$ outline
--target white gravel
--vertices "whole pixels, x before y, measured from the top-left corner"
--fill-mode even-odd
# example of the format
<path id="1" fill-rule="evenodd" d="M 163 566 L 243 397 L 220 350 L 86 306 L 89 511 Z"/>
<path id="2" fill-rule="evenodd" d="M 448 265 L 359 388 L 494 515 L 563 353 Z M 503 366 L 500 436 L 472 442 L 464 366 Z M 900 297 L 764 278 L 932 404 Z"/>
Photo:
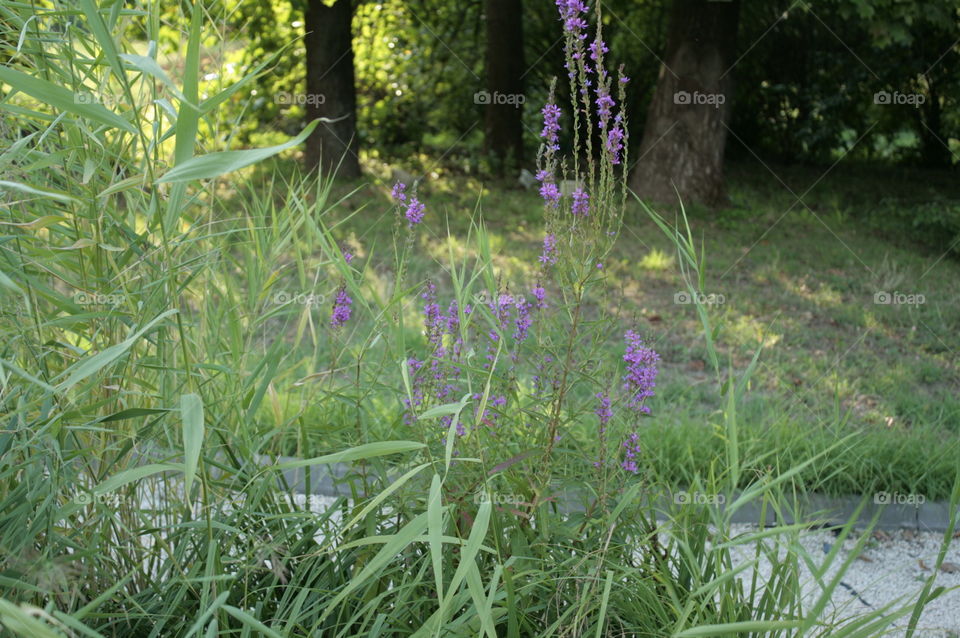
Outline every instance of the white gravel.
<path id="1" fill-rule="evenodd" d="M 860 556 L 853 560 L 834 592 L 823 616 L 823 620 L 842 624 L 845 619 L 882 608 L 891 603 L 897 609 L 916 601 L 926 581 L 932 574 L 943 539 L 943 533 L 934 532 L 893 531 L 889 532 L 874 532 L 866 542 Z M 960 538 L 951 543 L 941 570 L 937 572 L 934 587 L 944 586 L 948 591 L 926 606 L 919 620 L 915 636 L 926 638 L 957 638 L 960 634 L 960 574 Z M 800 542 L 818 567 L 826 560 L 827 553 L 838 540 L 830 530 L 817 529 L 802 533 Z M 860 535 L 854 531 L 845 541 L 822 582 L 827 586 L 854 549 Z M 806 610 L 824 591 L 805 566 L 801 576 Z M 732 551 L 734 566 L 754 560 L 754 544 L 737 547 Z M 881 636 L 904 636 L 910 614 L 896 620 Z M 756 532 L 758 528 L 748 525 L 734 525 L 730 536 Z M 763 582 L 770 577 L 770 563 L 761 558 L 758 568 Z M 740 578 L 748 585 L 753 569 L 747 569 Z"/>

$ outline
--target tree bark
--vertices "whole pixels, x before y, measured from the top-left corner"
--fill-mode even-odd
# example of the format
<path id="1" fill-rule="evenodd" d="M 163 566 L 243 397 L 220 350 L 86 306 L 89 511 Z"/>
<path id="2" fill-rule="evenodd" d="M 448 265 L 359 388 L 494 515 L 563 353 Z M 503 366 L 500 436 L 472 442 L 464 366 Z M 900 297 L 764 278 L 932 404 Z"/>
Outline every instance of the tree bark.
<path id="1" fill-rule="evenodd" d="M 736 36 L 739 18 L 739 0 L 673 0 L 667 36 L 667 49 L 654 94 L 649 108 L 637 163 L 630 177 L 630 186 L 640 197 L 662 203 L 675 203 L 678 191 L 683 202 L 697 202 L 712 206 L 726 202 L 723 174 L 723 157 L 733 98 L 731 68 L 736 59 Z"/>
<path id="2" fill-rule="evenodd" d="M 306 141 L 305 156 L 307 167 L 313 171 L 319 166 L 324 175 L 337 171 L 338 176 L 348 178 L 359 177 L 358 143 L 356 137 L 356 95 L 352 41 L 352 0 L 338 0 L 330 7 L 321 0 L 307 0 L 304 14 L 306 59 L 306 114 L 309 122 L 317 118 L 328 118 L 336 122 L 321 122 Z"/>
<path id="3" fill-rule="evenodd" d="M 924 104 L 916 108 L 921 143 L 920 164 L 926 168 L 949 168 L 952 164 L 952 156 L 946 144 L 945 137 L 942 133 L 942 113 L 939 94 L 932 80 L 928 79 L 929 86 Z"/>
<path id="4" fill-rule="evenodd" d="M 495 163 L 494 169 L 499 174 L 518 169 L 523 159 L 523 124 L 522 126 L 524 56 L 522 17 L 522 0 L 485 0 L 486 26 L 486 50 L 485 55 L 486 77 L 486 92 L 476 94 L 481 97 L 478 101 L 486 100 L 484 117 L 485 131 L 484 143 L 487 153 L 493 156 Z"/>

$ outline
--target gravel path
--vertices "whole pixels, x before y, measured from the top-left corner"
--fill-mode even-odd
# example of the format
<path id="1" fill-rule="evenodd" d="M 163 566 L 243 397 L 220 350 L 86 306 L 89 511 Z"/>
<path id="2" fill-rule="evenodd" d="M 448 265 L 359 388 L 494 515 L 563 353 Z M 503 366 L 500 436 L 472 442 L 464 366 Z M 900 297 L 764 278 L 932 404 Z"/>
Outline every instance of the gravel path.
<path id="1" fill-rule="evenodd" d="M 824 614 L 825 619 L 840 623 L 845 619 L 861 613 L 878 610 L 891 603 L 897 608 L 916 600 L 925 582 L 932 574 L 943 538 L 943 533 L 899 531 L 873 533 L 866 543 L 862 555 L 853 561 L 833 594 Z M 960 634 L 960 588 L 947 592 L 926 606 L 914 635 L 920 638 L 957 638 Z M 821 564 L 838 539 L 831 530 L 816 529 L 801 536 L 801 543 L 816 563 Z M 960 587 L 960 538 L 950 546 L 934 584 L 948 589 Z M 833 564 L 823 581 L 828 584 L 860 538 L 853 533 L 844 542 Z M 807 607 L 818 597 L 822 590 L 805 567 L 801 576 Z M 732 552 L 735 565 L 753 560 L 753 545 L 735 548 Z M 910 614 L 895 622 L 882 636 L 904 636 Z M 733 536 L 757 531 L 755 526 L 735 525 L 731 531 Z M 759 565 L 761 578 L 770 577 L 770 563 L 762 560 Z M 749 568 L 740 578 L 748 583 L 752 572 Z"/>

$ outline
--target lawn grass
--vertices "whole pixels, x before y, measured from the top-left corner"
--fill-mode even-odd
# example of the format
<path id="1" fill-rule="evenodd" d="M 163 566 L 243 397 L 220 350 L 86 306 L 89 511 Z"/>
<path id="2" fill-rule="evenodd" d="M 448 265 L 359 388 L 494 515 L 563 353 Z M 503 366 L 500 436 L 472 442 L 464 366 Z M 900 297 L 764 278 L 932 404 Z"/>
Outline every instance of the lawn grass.
<path id="1" fill-rule="evenodd" d="M 909 237 L 877 221 L 865 192 L 881 193 L 890 180 L 865 177 L 855 169 L 837 169 L 818 182 L 822 169 L 780 169 L 789 188 L 799 195 L 816 183 L 800 204 L 785 186 L 756 166 L 733 166 L 730 177 L 731 207 L 717 211 L 688 210 L 694 232 L 702 241 L 708 263 L 704 291 L 715 295 L 710 311 L 717 325 L 716 339 L 724 367 L 744 371 L 758 348 L 762 350 L 742 412 L 745 441 L 757 452 L 776 457 L 783 467 L 798 463 L 835 444 L 839 437 L 854 434 L 841 453 L 828 454 L 801 475 L 805 487 L 837 494 L 898 490 L 944 499 L 960 462 L 960 376 L 957 352 L 960 321 L 960 265 L 955 252 L 943 251 Z M 637 326 L 664 358 L 653 415 L 643 433 L 645 450 L 670 480 L 684 484 L 719 460 L 723 447 L 716 379 L 711 372 L 701 325 L 693 304 L 676 303 L 675 294 L 685 289 L 670 241 L 634 201 L 613 254 L 603 266 L 609 281 L 624 294 L 618 315 L 625 326 Z M 540 239 L 540 197 L 513 184 L 460 177 L 423 182 L 420 193 L 429 208 L 424 233 L 408 266 L 410 283 L 434 279 L 443 290 L 448 238 L 466 234 L 477 202 L 490 236 L 495 266 L 507 286 L 534 274 Z M 388 178 L 372 177 L 363 182 L 336 185 L 335 192 L 346 197 L 330 215 L 345 221 L 335 231 L 358 257 L 385 264 L 393 227 Z M 356 430 L 326 426 L 337 418 L 322 406 L 306 406 L 300 415 L 300 423 L 324 423 L 322 430 L 305 429 L 310 445 L 327 449 L 338 431 L 350 442 Z M 366 435 L 372 438 L 402 434 L 398 405 L 378 405 L 381 417 Z M 929 186 L 915 176 L 913 192 L 897 184 L 904 206 L 923 207 L 931 198 Z M 876 304 L 873 296 L 881 291 L 924 295 L 923 305 Z M 416 308 L 407 308 L 410 342 L 418 340 Z M 933 175 L 941 201 L 955 201 L 955 194 Z M 591 437 L 589 425 L 571 435 L 571 442 Z M 619 344 L 610 343 L 606 356 L 617 357 Z M 295 439 L 302 453 L 304 430 L 299 428 Z M 287 170 L 283 162 L 265 170 Z M 660 207 L 668 219 L 676 212 Z"/>

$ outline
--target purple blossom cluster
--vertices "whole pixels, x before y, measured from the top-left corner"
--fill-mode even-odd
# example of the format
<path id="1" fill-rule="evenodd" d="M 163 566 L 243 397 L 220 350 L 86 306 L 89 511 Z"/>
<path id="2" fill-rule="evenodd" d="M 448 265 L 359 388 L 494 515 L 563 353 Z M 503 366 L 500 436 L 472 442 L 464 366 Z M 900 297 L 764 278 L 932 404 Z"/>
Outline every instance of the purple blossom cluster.
<path id="1" fill-rule="evenodd" d="M 660 359 L 659 355 L 652 349 L 645 346 L 641 337 L 635 332 L 631 330 L 625 333 L 626 351 L 622 359 L 627 363 L 626 372 L 623 378 L 623 388 L 628 396 L 628 406 L 633 410 L 639 413 L 646 414 L 650 412 L 650 407 L 645 405 L 645 400 L 654 395 L 655 382 L 658 371 L 657 365 Z"/>
<path id="2" fill-rule="evenodd" d="M 598 401 L 598 405 L 595 412 L 599 420 L 599 430 L 601 434 L 605 432 L 608 424 L 613 415 L 613 412 L 611 406 L 611 399 L 608 393 L 604 392 L 600 392 L 595 395 L 595 397 Z"/>
<path id="3" fill-rule="evenodd" d="M 552 182 L 552 178 L 547 175 L 545 171 L 539 171 L 538 178 L 542 183 L 539 191 L 546 204 L 554 208 L 558 207 L 561 197 L 561 193 L 556 184 Z"/>
<path id="4" fill-rule="evenodd" d="M 424 331 L 432 350 L 427 363 L 413 357 L 408 360 L 408 369 L 411 380 L 413 401 L 405 398 L 404 402 L 408 410 L 403 419 L 409 424 L 417 420 L 415 414 L 422 407 L 429 397 L 441 404 L 454 400 L 460 389 L 456 382 L 462 373 L 461 361 L 464 350 L 463 338 L 460 333 L 460 308 L 456 300 L 450 301 L 445 314 L 437 300 L 436 287 L 433 281 L 427 281 L 421 296 L 423 301 Z M 441 424 L 446 430 L 452 422 L 452 415 L 441 418 Z M 473 309 L 468 303 L 462 310 L 464 316 L 470 316 Z M 463 434 L 463 425 L 458 423 L 457 432 Z"/>
<path id="5" fill-rule="evenodd" d="M 448 323 L 448 319 L 441 314 L 440 307 L 436 300 L 436 287 L 432 280 L 428 280 L 427 284 L 424 291 L 421 296 L 424 301 L 424 322 L 425 332 L 429 341 L 435 349 L 442 347 L 442 341 L 445 327 Z"/>
<path id="6" fill-rule="evenodd" d="M 531 293 L 537 301 L 537 309 L 545 309 L 547 306 L 545 299 L 546 299 L 546 292 L 542 285 L 538 281 L 537 285 L 532 288 Z"/>
<path id="7" fill-rule="evenodd" d="M 345 286 L 341 286 L 338 291 L 335 298 L 331 318 L 331 326 L 335 328 L 341 328 L 351 317 L 351 310 L 352 300 L 348 293 Z"/>
<path id="8" fill-rule="evenodd" d="M 624 455 L 624 459 L 621 464 L 622 468 L 627 471 L 636 474 L 639 470 L 636 459 L 641 450 L 639 442 L 639 436 L 637 432 L 632 432 L 628 438 L 622 443 L 625 450 Z"/>
<path id="9" fill-rule="evenodd" d="M 543 251 L 539 258 L 539 262 L 544 265 L 553 265 L 557 263 L 556 237 L 553 233 L 548 233 L 543 240 Z"/>
<path id="10" fill-rule="evenodd" d="M 490 408 L 504 408 L 507 402 L 505 395 L 495 395 L 491 394 L 488 398 L 487 406 L 480 418 L 480 422 L 489 427 L 496 427 L 498 424 L 498 419 L 500 415 L 500 411 L 494 411 Z M 475 417 L 479 412 L 479 403 L 482 399 L 482 393 L 474 393 L 471 398 L 478 403 L 474 413 Z"/>
<path id="11" fill-rule="evenodd" d="M 415 196 L 408 197 L 406 193 L 406 185 L 401 182 L 396 182 L 393 187 L 391 193 L 392 198 L 401 204 L 406 204 L 404 215 L 408 222 L 408 228 L 412 228 L 422 222 L 425 214 L 425 205 L 420 202 Z"/>
<path id="12" fill-rule="evenodd" d="M 551 102 L 548 102 L 541 111 L 544 121 L 544 125 L 540 136 L 546 140 L 547 148 L 554 152 L 559 150 L 559 137 L 560 125 L 559 120 L 561 115 L 561 111 L 559 107 Z"/>
<path id="13" fill-rule="evenodd" d="M 581 187 L 579 187 L 571 193 L 572 201 L 571 213 L 576 217 L 585 217 L 589 215 L 590 206 L 589 205 L 589 194 Z"/>
<path id="14" fill-rule="evenodd" d="M 403 420 L 408 424 L 415 423 L 417 414 L 429 403 L 443 404 L 456 400 L 460 391 L 461 361 L 465 350 L 460 328 L 460 309 L 456 300 L 452 300 L 444 313 L 438 301 L 436 286 L 433 281 L 427 281 L 421 294 L 423 302 L 424 333 L 433 351 L 423 360 L 414 357 L 409 357 L 406 363 L 411 385 L 411 395 L 403 400 L 407 409 Z M 496 323 L 478 335 L 487 342 L 484 368 L 489 369 L 496 363 L 499 344 L 506 334 L 512 337 L 511 360 L 516 364 L 520 347 L 528 338 L 534 322 L 534 313 L 544 306 L 545 293 L 539 284 L 534 290 L 535 304 L 524 295 L 516 295 L 504 292 L 492 296 L 486 304 Z M 490 407 L 501 408 L 506 400 L 501 393 L 490 397 Z M 452 423 L 452 415 L 441 418 L 441 426 L 446 432 Z M 496 424 L 497 413 L 483 413 L 488 425 Z M 463 307 L 463 315 L 468 318 L 474 309 L 468 304 Z M 459 421 L 455 430 L 461 435 L 465 433 L 465 427 Z"/>
<path id="15" fill-rule="evenodd" d="M 607 131 L 607 135 L 605 141 L 605 149 L 609 154 L 612 164 L 616 165 L 620 164 L 621 153 L 623 146 L 623 142 L 625 135 L 623 128 L 619 123 L 621 116 L 617 114 L 614 127 Z"/>
<path id="16" fill-rule="evenodd" d="M 556 4 L 560 13 L 561 18 L 564 23 L 564 31 L 581 39 L 587 37 L 583 32 L 587 27 L 587 23 L 583 15 L 587 10 L 586 4 L 581 0 L 556 0 Z"/>

